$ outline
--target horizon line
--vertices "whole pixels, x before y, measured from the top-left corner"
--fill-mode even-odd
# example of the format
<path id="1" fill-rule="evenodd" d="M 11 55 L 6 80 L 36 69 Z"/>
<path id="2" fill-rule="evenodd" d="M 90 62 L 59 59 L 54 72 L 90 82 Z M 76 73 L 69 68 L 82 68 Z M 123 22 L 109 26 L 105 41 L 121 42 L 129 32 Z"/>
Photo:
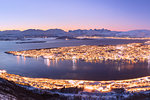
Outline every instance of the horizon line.
<path id="1" fill-rule="evenodd" d="M 56 28 L 49 28 L 45 29 L 39 28 L 27 28 L 25 29 L 4 29 L 0 30 L 1 31 L 7 31 L 16 30 L 23 31 L 31 29 L 40 30 L 44 30 L 45 31 L 51 29 L 60 29 L 65 31 L 68 32 L 71 30 L 88 30 L 93 29 L 91 30 L 98 29 L 106 29 L 112 31 L 118 31 L 122 32 L 126 31 L 139 30 L 150 30 L 150 29 L 134 29 L 130 30 L 132 29 L 126 30 L 113 30 L 105 28 L 80 28 L 82 29 L 78 28 L 74 29 L 70 29 Z"/>

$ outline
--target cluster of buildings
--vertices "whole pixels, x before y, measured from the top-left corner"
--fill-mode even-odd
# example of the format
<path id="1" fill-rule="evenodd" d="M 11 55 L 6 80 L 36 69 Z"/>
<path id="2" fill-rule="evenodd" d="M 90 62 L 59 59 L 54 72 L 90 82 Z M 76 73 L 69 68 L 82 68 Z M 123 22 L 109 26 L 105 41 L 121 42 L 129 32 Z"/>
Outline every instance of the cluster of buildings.
<path id="1" fill-rule="evenodd" d="M 150 45 L 145 45 L 141 43 L 130 43 L 130 44 L 112 45 L 105 45 L 95 46 L 97 45 L 91 46 L 85 45 L 69 47 L 63 47 L 55 48 L 35 50 L 17 51 L 11 51 L 7 53 L 11 53 L 15 55 L 34 57 L 40 57 L 40 56 L 47 59 L 57 60 L 60 59 L 68 59 L 66 60 L 78 59 L 83 60 L 88 62 L 93 61 L 111 60 L 122 60 L 125 62 L 131 61 L 133 62 L 149 60 L 150 58 Z"/>
<path id="2" fill-rule="evenodd" d="M 20 75 L 9 74 L 5 72 L 0 74 L 0 77 L 10 81 L 12 81 L 18 84 L 29 86 L 30 86 L 41 89 L 49 89 L 47 90 L 59 89 L 57 90 L 64 88 L 83 88 L 83 91 L 90 92 L 105 93 L 112 92 L 118 90 L 122 92 L 126 91 L 127 92 L 137 92 L 146 91 L 150 90 L 150 78 L 149 76 L 145 77 L 132 79 L 122 80 L 103 81 L 95 81 L 77 80 L 61 80 L 55 79 L 37 78 L 31 78 L 19 76 Z"/>
<path id="3" fill-rule="evenodd" d="M 5 73 L 6 73 L 6 70 L 0 70 L 0 74 Z"/>

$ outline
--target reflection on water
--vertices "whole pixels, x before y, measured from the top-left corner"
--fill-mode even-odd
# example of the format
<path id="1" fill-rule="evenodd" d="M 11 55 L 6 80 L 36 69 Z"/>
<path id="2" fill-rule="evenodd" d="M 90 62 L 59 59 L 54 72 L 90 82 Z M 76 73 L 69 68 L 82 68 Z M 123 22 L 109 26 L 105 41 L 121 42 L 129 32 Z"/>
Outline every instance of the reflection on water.
<path id="1" fill-rule="evenodd" d="M 51 60 L 49 59 L 44 59 L 44 62 L 49 68 L 51 64 Z"/>
<path id="2" fill-rule="evenodd" d="M 57 67 L 57 65 L 58 65 L 60 60 L 55 59 L 57 60 L 44 59 L 44 64 L 48 66 L 46 67 L 51 67 L 49 66 L 53 67 Z M 77 59 L 72 59 L 72 70 L 76 70 L 77 68 Z M 18 57 L 17 60 L 18 62 Z"/>
<path id="3" fill-rule="evenodd" d="M 16 56 L 17 60 L 17 64 L 21 63 L 20 62 L 20 56 Z"/>
<path id="4" fill-rule="evenodd" d="M 44 59 L 44 64 L 48 66 L 46 67 L 50 67 L 55 66 L 56 67 L 57 66 L 59 61 L 56 59 L 57 60 Z"/>
<path id="5" fill-rule="evenodd" d="M 72 64 L 73 62 L 72 69 L 72 70 L 76 70 L 77 68 L 77 59 L 72 59 Z"/>
<path id="6" fill-rule="evenodd" d="M 150 58 L 149 56 L 148 63 L 148 67 L 146 68 L 150 69 Z"/>
<path id="7" fill-rule="evenodd" d="M 18 65 L 27 64 L 28 66 L 30 63 L 32 67 L 35 64 L 31 64 L 32 60 L 34 59 L 36 64 L 36 65 L 40 63 L 41 65 L 42 63 L 46 65 L 48 69 L 44 73 L 44 75 L 48 76 L 50 75 L 49 79 L 50 78 L 56 78 L 75 79 L 84 79 L 91 80 L 89 79 L 96 80 L 101 80 L 106 79 L 104 80 L 117 79 L 127 78 L 134 77 L 140 75 L 139 73 L 141 72 L 141 73 L 145 74 L 146 71 L 147 75 L 150 71 L 150 60 L 141 62 L 133 63 L 134 62 L 127 63 L 129 62 L 115 61 L 107 61 L 91 62 L 87 62 L 79 60 L 74 58 L 71 60 L 57 60 L 44 59 L 40 57 L 39 58 L 32 58 L 20 56 L 16 56 L 16 61 Z M 54 72 L 56 75 L 56 73 L 59 75 L 53 76 Z M 42 69 L 45 69 L 43 65 Z M 50 73 L 50 70 L 54 71 Z M 40 75 L 38 77 L 42 76 L 43 77 L 45 76 Z M 118 76 L 119 74 L 120 76 L 120 77 Z M 50 76 L 52 75 L 53 77 Z M 41 71 L 42 73 L 42 70 Z"/>
<path id="8" fill-rule="evenodd" d="M 24 64 L 26 63 L 26 57 L 24 56 L 16 56 L 16 57 L 17 64 L 21 64 L 19 63 Z"/>
<path id="9" fill-rule="evenodd" d="M 119 61 L 107 61 L 91 62 L 87 62 L 76 59 L 68 60 L 57 60 L 44 59 L 41 57 L 37 58 L 33 58 L 20 56 L 16 56 L 16 63 L 17 63 L 19 67 L 20 65 L 27 68 L 27 69 L 24 74 L 25 76 L 34 77 L 42 77 L 62 79 L 76 79 L 95 80 L 103 80 L 122 79 L 133 78 L 137 77 L 146 76 L 150 74 L 150 60 L 147 61 L 134 63 L 130 62 L 130 63 Z M 31 74 L 27 72 L 30 70 L 32 70 Z M 37 68 L 31 68 L 35 66 Z"/>
<path id="10" fill-rule="evenodd" d="M 26 62 L 26 57 L 24 55 L 23 59 L 25 65 Z"/>
<path id="11" fill-rule="evenodd" d="M 138 66 L 138 65 L 142 64 L 147 65 L 147 68 L 150 69 L 150 58 L 148 61 L 138 62 L 137 63 L 133 62 L 130 61 L 125 63 L 126 62 L 118 61 L 103 61 L 105 60 L 101 61 L 101 59 L 98 63 L 97 61 L 95 62 L 88 62 L 82 61 L 82 62 L 87 63 L 89 63 L 94 64 L 92 63 L 99 64 L 103 64 L 109 66 L 114 66 L 114 68 L 115 70 L 121 72 L 119 71 L 128 70 L 132 70 Z M 44 63 L 48 68 L 51 67 L 60 67 L 60 65 L 61 63 L 66 61 L 70 61 L 72 65 L 71 65 L 72 67 L 72 69 L 73 71 L 78 70 L 76 69 L 80 66 L 77 65 L 81 65 L 78 63 L 82 63 L 81 62 L 80 60 L 76 59 L 68 60 L 62 60 L 58 59 L 60 60 L 55 59 L 57 60 L 45 59 L 42 58 Z M 24 62 L 25 65 L 26 59 L 27 58 L 22 56 L 22 59 L 20 56 L 16 56 L 16 60 L 19 65 L 20 61 Z M 35 59 L 38 61 L 38 58 Z"/>

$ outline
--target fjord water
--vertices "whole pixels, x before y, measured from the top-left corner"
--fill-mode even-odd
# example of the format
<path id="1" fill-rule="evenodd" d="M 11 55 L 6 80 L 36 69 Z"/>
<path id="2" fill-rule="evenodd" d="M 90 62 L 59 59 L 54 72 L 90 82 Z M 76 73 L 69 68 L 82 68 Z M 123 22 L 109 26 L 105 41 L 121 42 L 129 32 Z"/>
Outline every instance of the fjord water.
<path id="1" fill-rule="evenodd" d="M 149 63 L 145 62 L 139 62 L 135 64 L 124 64 L 113 62 L 95 62 L 97 63 L 86 62 L 79 60 L 54 60 L 44 59 L 40 57 L 38 58 L 34 58 L 18 56 L 14 56 L 10 54 L 7 54 L 4 52 L 9 51 L 27 50 L 32 49 L 48 48 L 59 47 L 69 46 L 90 45 L 104 45 L 108 44 L 112 45 L 129 43 L 138 42 L 145 42 L 145 40 L 121 40 L 117 39 L 117 40 L 113 39 L 109 39 L 89 40 L 66 40 L 50 38 L 32 38 L 24 40 L 8 41 L 0 41 L 0 69 L 5 69 L 8 73 L 15 74 L 23 76 L 32 77 L 43 78 L 64 79 L 72 79 L 93 80 L 98 80 L 96 81 L 105 80 L 128 79 L 131 78 L 141 77 L 150 75 L 150 67 Z M 36 42 L 34 41 L 46 41 L 44 42 Z"/>

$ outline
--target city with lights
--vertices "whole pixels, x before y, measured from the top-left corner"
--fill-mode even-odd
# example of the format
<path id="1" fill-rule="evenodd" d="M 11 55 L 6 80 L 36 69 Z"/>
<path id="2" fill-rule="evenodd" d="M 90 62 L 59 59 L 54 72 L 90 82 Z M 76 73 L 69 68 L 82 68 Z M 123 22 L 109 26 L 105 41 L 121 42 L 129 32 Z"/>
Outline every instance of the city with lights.
<path id="1" fill-rule="evenodd" d="M 0 0 L 0 10 L 1 14 L 0 19 L 0 100 L 150 100 L 150 10 L 150 0 Z"/>
<path id="2" fill-rule="evenodd" d="M 47 49 L 34 50 L 20 51 L 11 51 L 7 52 L 15 55 L 29 57 L 42 57 L 46 59 L 58 60 L 59 59 L 80 59 L 86 61 L 86 62 L 90 61 L 94 61 L 111 60 L 122 60 L 125 62 L 129 62 L 133 63 L 135 62 L 149 60 L 150 58 L 150 45 L 145 45 L 141 43 L 132 43 L 130 44 L 116 45 L 92 46 L 80 45 L 82 46 L 66 47 L 55 48 Z"/>

